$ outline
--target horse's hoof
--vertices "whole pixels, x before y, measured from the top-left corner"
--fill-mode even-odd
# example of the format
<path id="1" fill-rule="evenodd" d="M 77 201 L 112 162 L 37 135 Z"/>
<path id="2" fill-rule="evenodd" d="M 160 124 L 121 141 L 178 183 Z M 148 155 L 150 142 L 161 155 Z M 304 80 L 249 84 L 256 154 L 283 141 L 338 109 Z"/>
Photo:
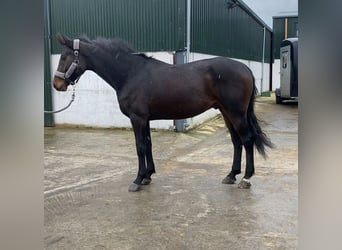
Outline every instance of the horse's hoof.
<path id="1" fill-rule="evenodd" d="M 251 186 L 250 180 L 243 178 L 238 185 L 238 188 L 243 189 L 249 189 Z"/>
<path id="2" fill-rule="evenodd" d="M 131 192 L 136 192 L 140 190 L 141 185 L 140 185 L 133 183 L 129 186 L 129 187 L 128 191 Z"/>
<path id="3" fill-rule="evenodd" d="M 149 185 L 151 183 L 152 179 L 150 178 L 144 178 L 142 181 L 142 185 Z"/>
<path id="4" fill-rule="evenodd" d="M 234 184 L 235 182 L 235 180 L 228 176 L 226 176 L 222 181 L 223 184 Z"/>

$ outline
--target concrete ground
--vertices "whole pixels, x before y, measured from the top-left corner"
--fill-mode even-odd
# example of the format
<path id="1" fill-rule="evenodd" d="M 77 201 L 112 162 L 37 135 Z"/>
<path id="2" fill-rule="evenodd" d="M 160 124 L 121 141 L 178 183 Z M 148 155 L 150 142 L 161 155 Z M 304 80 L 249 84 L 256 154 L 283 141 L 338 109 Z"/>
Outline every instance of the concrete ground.
<path id="1" fill-rule="evenodd" d="M 231 167 L 233 147 L 223 121 L 219 116 L 186 133 L 177 133 L 170 131 L 152 131 L 153 150 L 157 173 L 152 176 L 152 183 L 148 186 L 144 186 L 140 192 L 128 193 L 128 185 L 136 178 L 137 168 L 137 160 L 133 132 L 128 130 L 70 128 L 45 128 L 45 180 L 45 249 L 216 249 L 296 249 L 298 242 L 298 224 L 297 220 L 298 204 L 298 140 L 298 106 L 293 104 L 276 105 L 273 97 L 258 97 L 256 105 L 256 115 L 264 121 L 260 124 L 276 146 L 274 150 L 268 150 L 269 157 L 266 161 L 256 153 L 255 158 L 256 172 L 252 179 L 252 187 L 248 190 L 237 189 L 237 184 L 231 185 L 221 184 L 221 180 L 227 175 Z M 239 174 L 238 181 L 243 177 Z"/>

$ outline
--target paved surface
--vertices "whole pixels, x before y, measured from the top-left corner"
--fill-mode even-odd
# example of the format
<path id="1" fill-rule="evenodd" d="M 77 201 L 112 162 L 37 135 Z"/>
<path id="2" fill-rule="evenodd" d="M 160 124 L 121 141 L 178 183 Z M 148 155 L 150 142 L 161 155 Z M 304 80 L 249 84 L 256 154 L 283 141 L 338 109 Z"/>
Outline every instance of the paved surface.
<path id="1" fill-rule="evenodd" d="M 230 170 L 232 159 L 233 147 L 222 119 L 218 117 L 187 133 L 177 133 L 170 131 L 152 131 L 153 149 L 157 172 L 149 186 L 144 186 L 140 192 L 130 193 L 126 190 L 137 174 L 137 160 L 134 139 L 132 131 L 124 130 L 69 128 L 45 128 L 45 249 L 216 249 L 296 249 L 298 241 L 298 225 L 297 221 L 298 203 L 297 189 L 298 171 L 297 151 L 298 147 L 298 105 L 276 105 L 274 99 L 262 97 L 257 99 L 256 108 L 257 116 L 263 120 L 262 127 L 276 145 L 275 149 L 268 151 L 270 157 L 266 160 L 256 153 L 255 161 L 256 173 L 252 179 L 252 186 L 250 190 L 237 189 L 237 184 L 225 185 L 220 182 Z M 243 177 L 239 174 L 238 181 Z"/>

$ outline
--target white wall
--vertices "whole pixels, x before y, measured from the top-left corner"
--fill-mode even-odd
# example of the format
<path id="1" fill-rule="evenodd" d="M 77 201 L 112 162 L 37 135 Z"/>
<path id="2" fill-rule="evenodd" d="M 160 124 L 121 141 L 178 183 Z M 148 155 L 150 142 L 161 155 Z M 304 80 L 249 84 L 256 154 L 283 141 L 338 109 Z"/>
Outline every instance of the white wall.
<path id="1" fill-rule="evenodd" d="M 273 67 L 273 71 L 272 69 L 273 73 L 272 78 L 273 79 L 272 84 L 272 91 L 275 91 L 276 88 L 280 88 L 280 59 L 275 59 L 274 62 Z"/>
<path id="2" fill-rule="evenodd" d="M 87 71 L 82 76 L 76 86 L 76 95 L 75 100 L 71 106 L 66 110 L 60 113 L 55 114 L 55 124 L 61 124 L 82 125 L 96 127 L 131 127 L 129 119 L 121 113 L 117 99 L 116 92 L 105 82 L 101 78 L 91 71 Z M 69 103 L 72 93 L 72 88 L 70 85 L 67 92 L 59 92 L 52 88 L 53 106 L 54 110 L 64 107 Z M 257 62 L 237 59 L 251 68 L 256 80 L 256 85 L 260 94 L 261 88 L 261 63 Z M 218 114 L 218 110 L 211 109 L 200 115 L 186 120 L 190 127 L 194 126 Z M 147 55 L 170 64 L 173 64 L 173 53 L 169 52 L 148 52 Z M 151 122 L 151 128 L 174 129 L 174 124 L 173 120 L 159 120 Z M 269 78 L 269 64 L 264 64 L 264 78 L 263 91 L 268 90 Z M 197 53 L 191 53 L 190 58 L 193 61 L 215 57 L 215 56 Z M 51 55 L 51 67 L 54 71 L 57 67 L 60 55 Z"/>
<path id="3" fill-rule="evenodd" d="M 130 120 L 125 116 L 120 111 L 115 90 L 97 75 L 91 71 L 86 71 L 82 76 L 76 85 L 75 94 L 75 100 L 69 108 L 62 112 L 55 114 L 55 124 L 61 124 L 80 125 L 96 127 L 131 127 Z M 72 88 L 70 85 L 66 93 L 57 91 L 52 87 L 53 107 L 56 110 L 67 105 L 71 98 L 72 92 Z M 167 129 L 173 128 L 173 120 L 159 120 L 151 122 L 151 127 Z M 173 62 L 173 57 L 171 53 L 153 53 L 153 56 L 168 63 Z M 51 68 L 55 70 L 57 67 L 59 61 L 60 55 L 52 55 L 51 60 Z M 150 52 L 148 55 L 152 55 Z"/>

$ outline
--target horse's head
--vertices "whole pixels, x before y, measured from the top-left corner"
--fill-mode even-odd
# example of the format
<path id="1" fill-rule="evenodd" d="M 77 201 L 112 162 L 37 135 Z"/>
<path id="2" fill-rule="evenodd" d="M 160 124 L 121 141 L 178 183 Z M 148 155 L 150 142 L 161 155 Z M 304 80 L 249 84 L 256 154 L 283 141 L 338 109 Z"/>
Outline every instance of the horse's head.
<path id="1" fill-rule="evenodd" d="M 64 46 L 59 62 L 57 69 L 54 75 L 53 84 L 55 89 L 59 91 L 66 91 L 69 85 L 73 85 L 84 72 L 86 70 L 85 65 L 85 59 L 80 52 L 80 39 L 75 39 L 73 40 L 61 34 L 57 34 L 57 38 L 60 43 Z"/>

